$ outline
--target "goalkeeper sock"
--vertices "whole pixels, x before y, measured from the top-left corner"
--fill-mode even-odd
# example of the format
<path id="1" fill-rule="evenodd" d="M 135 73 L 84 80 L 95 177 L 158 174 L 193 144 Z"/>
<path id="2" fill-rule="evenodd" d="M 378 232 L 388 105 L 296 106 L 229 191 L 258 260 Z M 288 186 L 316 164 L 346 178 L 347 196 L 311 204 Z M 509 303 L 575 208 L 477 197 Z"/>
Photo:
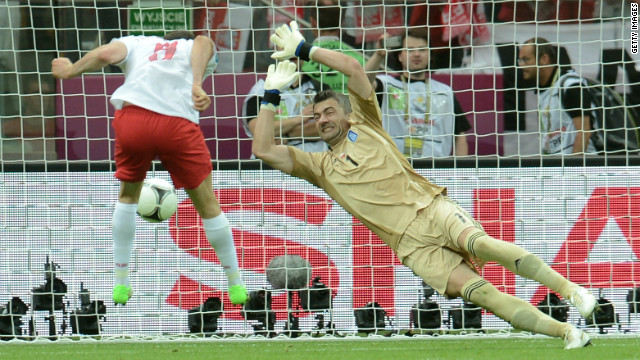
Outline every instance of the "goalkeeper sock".
<path id="1" fill-rule="evenodd" d="M 523 277 L 534 280 L 557 292 L 564 298 L 569 298 L 571 292 L 577 288 L 577 285 L 571 282 L 550 267 L 535 255 L 512 243 L 496 239 L 483 232 L 479 231 L 470 234 L 465 240 L 465 249 L 474 256 L 487 261 L 496 261 L 510 271 Z"/>
<path id="2" fill-rule="evenodd" d="M 113 213 L 112 222 L 112 231 L 114 258 L 115 274 L 116 277 L 115 284 L 120 285 L 130 286 L 129 275 L 129 266 L 135 233 L 137 204 L 126 204 L 121 202 L 117 202 Z"/>
<path id="3" fill-rule="evenodd" d="M 244 285 L 240 274 L 236 250 L 231 230 L 227 218 L 223 212 L 219 216 L 208 219 L 203 219 L 204 228 L 207 239 L 215 251 L 228 279 L 228 286 Z"/>
<path id="4" fill-rule="evenodd" d="M 514 328 L 555 337 L 563 337 L 565 333 L 571 325 L 556 320 L 545 314 L 526 301 L 499 291 L 489 282 L 481 278 L 477 277 L 470 280 L 463 285 L 461 292 L 464 299 L 492 312 L 499 317 L 511 323 Z"/>
<path id="5" fill-rule="evenodd" d="M 534 254 L 528 253 L 517 260 L 516 261 L 517 274 L 537 281 L 554 291 L 558 292 L 563 298 L 568 299 L 570 298 L 571 292 L 578 289 L 578 285 L 568 280 L 550 267 Z"/>

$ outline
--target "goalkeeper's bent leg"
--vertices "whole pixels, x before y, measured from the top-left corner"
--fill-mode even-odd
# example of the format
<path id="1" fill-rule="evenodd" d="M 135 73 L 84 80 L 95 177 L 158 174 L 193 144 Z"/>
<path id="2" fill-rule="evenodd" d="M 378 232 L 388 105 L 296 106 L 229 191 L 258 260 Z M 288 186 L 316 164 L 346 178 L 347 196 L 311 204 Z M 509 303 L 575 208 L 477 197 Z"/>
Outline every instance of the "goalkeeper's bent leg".
<path id="1" fill-rule="evenodd" d="M 461 294 L 464 299 L 492 312 L 499 317 L 510 323 L 514 328 L 555 337 L 563 338 L 572 325 L 566 323 L 560 322 L 543 313 L 529 303 L 516 297 L 500 292 L 489 282 L 479 277 L 475 277 L 462 285 Z"/>
<path id="2" fill-rule="evenodd" d="M 468 251 L 472 255 L 487 261 L 495 261 L 514 273 L 523 277 L 534 280 L 559 293 L 563 298 L 568 299 L 573 291 L 578 290 L 578 285 L 568 280 L 550 267 L 535 255 L 510 242 L 502 241 L 491 237 L 482 231 L 471 231 L 464 240 L 464 250 Z"/>

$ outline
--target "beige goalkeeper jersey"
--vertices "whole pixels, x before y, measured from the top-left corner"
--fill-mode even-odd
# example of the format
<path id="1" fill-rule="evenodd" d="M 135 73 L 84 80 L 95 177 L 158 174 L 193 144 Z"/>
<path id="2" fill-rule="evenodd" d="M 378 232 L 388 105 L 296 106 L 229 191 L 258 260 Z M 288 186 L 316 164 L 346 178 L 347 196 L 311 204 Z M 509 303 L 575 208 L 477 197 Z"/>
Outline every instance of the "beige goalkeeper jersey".
<path id="1" fill-rule="evenodd" d="M 327 151 L 319 153 L 308 153 L 296 148 L 288 147 L 294 163 L 291 175 L 306 180 L 322 189 L 347 211 L 380 237 L 384 242 L 396 250 L 399 239 L 420 210 L 428 206 L 438 194 L 447 192 L 445 188 L 431 183 L 415 171 L 383 128 L 381 120 L 381 112 L 373 90 L 366 100 L 350 91 L 349 96 L 352 107 L 352 113 L 349 120 L 350 126 L 347 137 L 339 144 Z"/>

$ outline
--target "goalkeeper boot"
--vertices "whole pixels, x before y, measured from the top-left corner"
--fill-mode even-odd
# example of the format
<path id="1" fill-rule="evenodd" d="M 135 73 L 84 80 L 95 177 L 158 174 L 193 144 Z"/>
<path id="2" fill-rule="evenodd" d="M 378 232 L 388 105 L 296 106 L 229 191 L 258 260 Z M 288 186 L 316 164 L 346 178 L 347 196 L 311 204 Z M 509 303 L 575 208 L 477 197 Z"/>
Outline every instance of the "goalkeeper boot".
<path id="1" fill-rule="evenodd" d="M 125 305 L 132 295 L 133 293 L 131 286 L 120 285 L 116 285 L 113 290 L 113 299 L 115 304 L 120 304 Z"/>
<path id="2" fill-rule="evenodd" d="M 595 309 L 598 304 L 594 296 L 586 289 L 582 287 L 580 287 L 572 292 L 569 299 L 571 304 L 576 307 L 582 317 L 588 320 L 592 315 Z"/>
<path id="3" fill-rule="evenodd" d="M 572 326 L 565 332 L 564 341 L 565 345 L 564 349 L 572 349 L 585 347 L 591 344 L 589 336 L 583 331 Z"/>
<path id="4" fill-rule="evenodd" d="M 241 305 L 245 303 L 247 301 L 248 297 L 247 291 L 245 286 L 243 285 L 234 285 L 228 288 L 228 295 L 230 300 L 232 304 L 237 305 Z"/>

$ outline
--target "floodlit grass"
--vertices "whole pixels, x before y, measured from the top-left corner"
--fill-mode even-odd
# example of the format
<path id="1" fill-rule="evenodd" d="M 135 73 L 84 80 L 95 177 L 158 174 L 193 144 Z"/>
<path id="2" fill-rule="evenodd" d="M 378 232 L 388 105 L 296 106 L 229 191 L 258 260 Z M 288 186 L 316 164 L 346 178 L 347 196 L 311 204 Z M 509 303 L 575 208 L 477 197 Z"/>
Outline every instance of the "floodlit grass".
<path id="1" fill-rule="evenodd" d="M 484 338 L 480 337 L 459 339 L 394 337 L 382 339 L 378 338 L 312 339 L 230 340 L 213 339 L 193 341 L 61 341 L 53 342 L 39 341 L 32 343 L 25 341 L 15 341 L 0 343 L 0 359 L 42 360 L 47 359 L 70 360 L 74 359 L 93 360 L 146 360 L 183 359 L 187 360 L 214 359 L 252 360 L 289 359 L 303 360 L 310 359 L 350 360 L 363 359 L 369 360 L 452 359 L 460 360 L 483 359 L 495 360 L 500 359 L 518 360 L 537 359 L 640 359 L 640 337 L 614 337 L 605 336 L 593 338 L 593 346 L 572 350 L 563 350 L 562 340 L 546 338 Z"/>

